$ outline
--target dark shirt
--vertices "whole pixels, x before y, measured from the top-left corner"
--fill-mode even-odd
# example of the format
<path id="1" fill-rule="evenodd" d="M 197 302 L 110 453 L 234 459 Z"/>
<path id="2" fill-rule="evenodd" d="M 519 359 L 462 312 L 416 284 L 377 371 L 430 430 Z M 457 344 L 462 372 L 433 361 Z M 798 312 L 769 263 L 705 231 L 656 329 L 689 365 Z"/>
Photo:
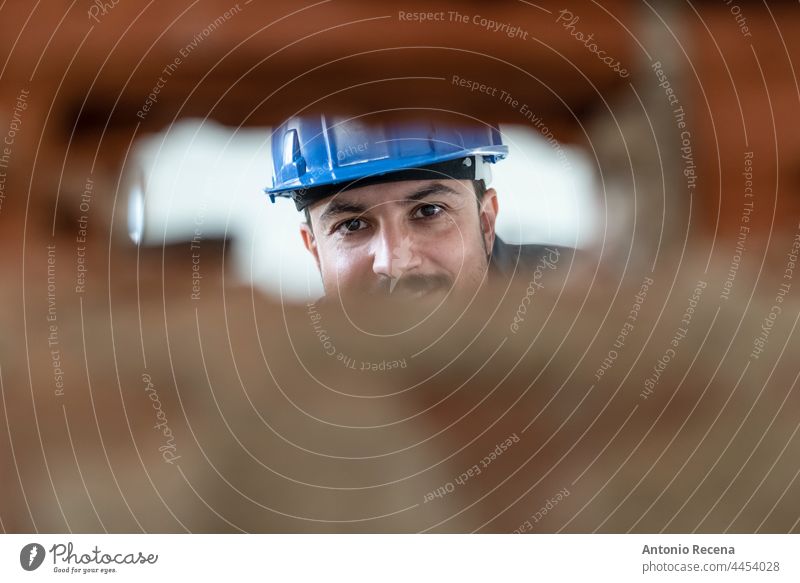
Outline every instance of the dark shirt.
<path id="1" fill-rule="evenodd" d="M 551 245 L 543 245 L 533 244 L 519 245 L 509 244 L 496 237 L 493 248 L 490 268 L 493 275 L 498 275 L 509 278 L 515 275 L 524 277 L 537 269 L 555 269 L 562 265 L 568 265 L 567 256 L 573 250 Z"/>

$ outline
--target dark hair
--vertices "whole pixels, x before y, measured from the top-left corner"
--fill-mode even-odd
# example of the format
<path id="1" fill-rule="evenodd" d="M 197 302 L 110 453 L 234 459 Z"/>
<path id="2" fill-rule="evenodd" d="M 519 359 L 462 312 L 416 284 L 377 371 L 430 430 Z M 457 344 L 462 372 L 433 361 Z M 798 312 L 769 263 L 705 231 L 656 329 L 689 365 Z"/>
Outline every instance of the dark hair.
<path id="1" fill-rule="evenodd" d="M 482 180 L 472 180 L 477 200 L 479 205 L 483 198 L 483 197 L 487 190 L 487 187 L 485 181 L 481 179 Z"/>
<path id="2" fill-rule="evenodd" d="M 487 189 L 485 181 L 481 179 L 482 180 L 472 180 L 478 206 L 480 210 L 480 204 Z M 305 206 L 303 210 L 305 217 L 306 222 L 313 233 L 310 213 L 309 206 Z"/>

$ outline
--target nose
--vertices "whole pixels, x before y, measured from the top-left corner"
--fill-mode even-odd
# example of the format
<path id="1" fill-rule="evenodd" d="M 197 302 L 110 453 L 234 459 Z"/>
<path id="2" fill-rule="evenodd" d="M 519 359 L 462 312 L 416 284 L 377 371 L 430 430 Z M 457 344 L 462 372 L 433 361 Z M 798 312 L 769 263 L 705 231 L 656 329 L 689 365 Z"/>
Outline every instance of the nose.
<path id="1" fill-rule="evenodd" d="M 414 249 L 414 243 L 408 230 L 400 225 L 383 224 L 376 235 L 373 244 L 373 272 L 377 275 L 397 280 L 410 270 L 418 266 L 420 259 Z"/>

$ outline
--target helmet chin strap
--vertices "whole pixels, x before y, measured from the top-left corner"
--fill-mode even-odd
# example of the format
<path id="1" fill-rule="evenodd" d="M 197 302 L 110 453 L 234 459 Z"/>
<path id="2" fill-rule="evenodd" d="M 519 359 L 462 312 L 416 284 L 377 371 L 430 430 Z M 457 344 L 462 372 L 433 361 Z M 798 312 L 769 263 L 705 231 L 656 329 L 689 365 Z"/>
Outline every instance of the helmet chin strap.
<path id="1" fill-rule="evenodd" d="M 475 173 L 474 180 L 483 180 L 484 184 L 484 187 L 488 189 L 492 179 L 491 163 L 486 160 L 481 156 L 477 156 L 474 158 L 475 162 Z M 480 215 L 480 201 L 478 205 L 480 232 L 481 230 L 481 239 L 484 249 L 487 262 L 488 266 L 491 261 L 491 254 L 488 249 L 485 238 L 486 232 L 487 232 Z"/>
<path id="2" fill-rule="evenodd" d="M 490 183 L 491 183 L 492 177 L 491 163 L 487 161 L 481 156 L 475 156 L 475 162 L 476 163 L 474 180 L 483 180 L 486 187 L 488 188 Z"/>

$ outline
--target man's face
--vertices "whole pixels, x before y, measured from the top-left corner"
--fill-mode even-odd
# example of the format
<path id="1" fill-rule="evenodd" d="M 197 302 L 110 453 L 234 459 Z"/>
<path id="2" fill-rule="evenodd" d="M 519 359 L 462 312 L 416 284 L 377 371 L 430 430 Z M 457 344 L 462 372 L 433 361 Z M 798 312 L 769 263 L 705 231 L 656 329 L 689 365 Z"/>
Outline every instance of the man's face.
<path id="1" fill-rule="evenodd" d="M 327 296 L 339 298 L 366 293 L 404 300 L 442 301 L 450 291 L 457 295 L 474 294 L 484 281 L 494 240 L 498 205 L 496 192 L 490 188 L 478 202 L 473 183 L 467 180 L 419 180 L 391 182 L 347 190 L 316 203 L 309 210 L 312 225 L 301 224 L 301 234 L 305 244 L 316 260 Z"/>

